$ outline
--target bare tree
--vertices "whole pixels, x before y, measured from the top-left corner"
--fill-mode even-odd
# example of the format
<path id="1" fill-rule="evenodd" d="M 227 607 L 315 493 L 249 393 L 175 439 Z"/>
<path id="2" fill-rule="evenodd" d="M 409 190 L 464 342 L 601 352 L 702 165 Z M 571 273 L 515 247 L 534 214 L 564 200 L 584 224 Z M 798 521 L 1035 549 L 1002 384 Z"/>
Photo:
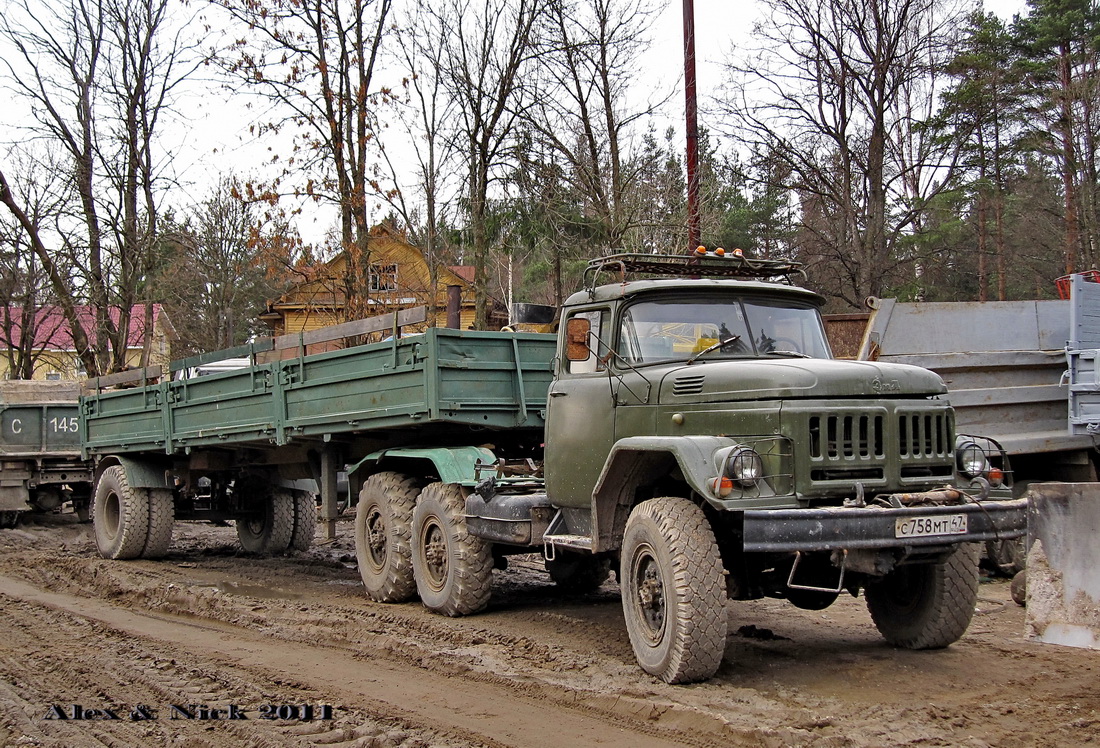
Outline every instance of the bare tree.
<path id="1" fill-rule="evenodd" d="M 4 345 L 9 379 L 30 379 L 47 345 L 57 331 L 59 317 L 42 313 L 52 302 L 48 281 L 32 248 L 28 233 L 11 210 L 0 216 L 0 344 Z M 25 148 L 13 148 L 7 155 L 16 168 L 17 177 L 15 187 L 22 194 L 5 197 L 21 210 L 26 205 L 25 215 L 33 227 L 42 228 L 51 225 L 64 207 L 66 196 L 64 186 L 58 176 L 62 172 L 58 163 L 48 153 L 42 154 L 43 162 L 31 156 Z"/>
<path id="2" fill-rule="evenodd" d="M 225 61 L 229 70 L 238 75 L 242 83 L 275 104 L 274 120 L 260 125 L 255 134 L 271 136 L 290 125 L 297 140 L 285 174 L 311 175 L 291 192 L 311 199 L 333 203 L 338 207 L 342 245 L 348 256 L 345 284 L 349 316 L 361 316 L 367 307 L 370 264 L 369 239 L 369 199 L 379 188 L 373 168 L 373 142 L 379 126 L 376 108 L 392 94 L 376 84 L 376 68 L 392 6 L 391 0 L 212 0 L 243 25 L 242 35 Z M 258 197 L 274 199 L 282 192 L 280 179 L 258 192 Z"/>
<path id="3" fill-rule="evenodd" d="M 268 330 L 258 321 L 268 301 L 284 287 L 286 257 L 271 257 L 268 244 L 254 240 L 262 222 L 256 207 L 240 199 L 240 182 L 236 177 L 222 175 L 209 198 L 186 212 L 182 222 L 174 222 L 171 216 L 164 218 L 155 278 L 158 296 L 167 307 L 177 333 L 182 354 L 187 355 L 203 351 L 236 346 Z"/>
<path id="4" fill-rule="evenodd" d="M 412 242 L 423 250 L 429 271 L 429 288 L 437 289 L 444 242 L 439 230 L 457 206 L 452 194 L 449 176 L 458 154 L 450 134 L 456 102 L 447 94 L 443 58 L 451 31 L 442 18 L 417 4 L 402 19 L 398 26 L 394 58 L 404 72 L 403 93 L 396 110 L 401 127 L 395 130 L 400 146 L 392 151 L 387 147 L 385 136 L 379 139 L 380 152 L 392 188 L 382 191 L 383 197 L 401 218 Z M 415 161 L 412 170 L 405 157 L 411 148 Z M 426 294 L 434 307 L 436 293 Z"/>
<path id="5" fill-rule="evenodd" d="M 524 77 L 534 57 L 533 30 L 545 7 L 545 0 L 486 0 L 482 3 L 470 3 L 463 0 L 442 0 L 431 11 L 440 27 L 449 29 L 441 62 L 447 93 L 454 103 L 456 112 L 453 135 L 464 160 L 467 180 L 466 194 L 476 298 L 475 327 L 484 330 L 488 325 L 489 249 L 490 235 L 488 224 L 491 208 L 490 200 L 492 187 L 503 175 L 520 115 L 530 100 L 522 98 Z"/>
<path id="6" fill-rule="evenodd" d="M 540 58 L 541 86 L 526 120 L 539 137 L 564 159 L 568 169 L 563 173 L 584 203 L 582 211 L 598 218 L 601 248 L 618 248 L 638 217 L 638 203 L 629 199 L 639 175 L 637 165 L 631 163 L 631 128 L 641 119 L 651 115 L 660 102 L 648 102 L 641 96 L 631 103 L 629 95 L 636 87 L 639 57 L 648 45 L 647 34 L 657 11 L 648 0 L 549 0 L 541 40 L 545 50 Z"/>
<path id="7" fill-rule="evenodd" d="M 932 116 L 931 75 L 945 57 L 961 16 L 952 0 L 761 0 L 763 20 L 757 25 L 755 50 L 729 65 L 732 84 L 720 111 L 734 123 L 734 131 L 754 152 L 770 153 L 790 171 L 790 187 L 800 193 L 811 212 L 803 215 L 802 233 L 816 247 L 832 278 L 839 274 L 843 282 L 835 294 L 854 307 L 868 295 L 880 294 L 897 268 L 914 260 L 896 253 L 899 242 L 919 218 L 921 204 L 945 184 L 955 155 L 936 150 L 928 130 L 912 126 Z"/>
<path id="8" fill-rule="evenodd" d="M 15 53 L 5 59 L 7 86 L 31 102 L 36 122 L 32 132 L 63 152 L 72 165 L 67 173 L 76 205 L 69 220 L 56 223 L 49 237 L 43 234 L 4 183 L 3 200 L 31 237 L 31 244 L 71 328 L 78 355 L 89 376 L 125 367 L 132 308 L 140 299 L 139 289 L 149 268 L 149 251 L 155 237 L 161 169 L 156 143 L 162 117 L 171 104 L 171 93 L 195 68 L 181 25 L 172 26 L 168 18 L 169 0 L 72 0 L 62 5 L 45 6 L 13 3 L 0 25 L 0 37 Z M 95 328 L 87 329 L 77 310 L 82 303 L 91 303 Z M 146 331 L 151 327 L 152 305 L 146 305 Z"/>

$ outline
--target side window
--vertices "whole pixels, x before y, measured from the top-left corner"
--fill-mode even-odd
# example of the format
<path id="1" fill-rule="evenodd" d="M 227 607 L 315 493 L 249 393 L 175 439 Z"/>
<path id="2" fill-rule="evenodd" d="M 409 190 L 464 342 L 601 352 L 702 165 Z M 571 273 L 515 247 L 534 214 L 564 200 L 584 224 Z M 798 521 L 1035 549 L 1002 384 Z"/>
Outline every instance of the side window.
<path id="1" fill-rule="evenodd" d="M 587 337 L 588 357 L 583 360 L 574 360 L 568 361 L 568 373 L 573 374 L 593 373 L 605 370 L 605 359 L 607 351 L 606 343 L 608 332 L 606 328 L 608 324 L 609 315 L 606 310 L 591 310 L 579 312 L 570 316 L 570 319 L 588 319 L 590 329 Z"/>

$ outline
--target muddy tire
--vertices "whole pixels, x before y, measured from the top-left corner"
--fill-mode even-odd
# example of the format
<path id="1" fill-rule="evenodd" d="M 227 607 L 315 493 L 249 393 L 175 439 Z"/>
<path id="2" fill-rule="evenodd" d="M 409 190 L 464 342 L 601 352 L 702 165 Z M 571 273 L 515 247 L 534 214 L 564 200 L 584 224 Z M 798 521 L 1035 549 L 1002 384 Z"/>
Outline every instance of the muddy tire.
<path id="1" fill-rule="evenodd" d="M 1027 571 L 1024 569 L 1017 573 L 1013 578 L 1010 585 L 1010 594 L 1014 602 L 1021 607 L 1026 607 L 1027 597 L 1026 593 L 1027 591 Z"/>
<path id="2" fill-rule="evenodd" d="M 705 680 L 713 676 L 722 662 L 728 627 L 722 562 L 712 531 L 702 509 L 687 500 L 678 498 L 657 498 L 640 503 L 631 513 L 627 523 L 621 554 L 620 580 L 624 613 L 629 637 L 639 665 L 647 672 L 669 683 L 681 683 Z"/>
<path id="3" fill-rule="evenodd" d="M 276 554 L 285 552 L 290 547 L 294 526 L 295 508 L 292 493 L 282 489 L 277 489 L 272 492 L 264 503 L 261 513 L 254 517 L 238 519 L 235 523 L 239 542 L 243 550 L 253 553 L 266 554 Z"/>
<path id="4" fill-rule="evenodd" d="M 558 588 L 564 592 L 574 594 L 583 594 L 597 590 L 610 577 L 611 563 L 609 559 L 594 557 L 589 555 L 559 551 L 555 560 L 545 559 L 545 566 L 548 573 Z"/>
<path id="5" fill-rule="evenodd" d="M 20 515 L 23 513 L 19 511 L 0 511 L 0 529 L 14 529 L 18 524 Z"/>
<path id="6" fill-rule="evenodd" d="M 494 564 L 491 545 L 468 533 L 465 517 L 465 491 L 457 484 L 432 483 L 421 492 L 413 513 L 413 545 L 412 562 L 417 591 L 424 605 L 432 611 L 449 616 L 469 615 L 484 610 L 490 598 L 492 572 Z"/>
<path id="7" fill-rule="evenodd" d="M 986 541 L 985 548 L 985 554 L 990 563 L 999 574 L 1006 577 L 1012 577 L 1025 568 L 1027 551 L 1024 537 L 1004 540 L 994 540 Z"/>
<path id="8" fill-rule="evenodd" d="M 173 492 L 168 489 L 147 489 L 149 508 L 149 527 L 146 542 L 140 554 L 142 558 L 153 559 L 163 558 L 167 553 L 171 543 L 174 521 L 174 505 Z"/>
<path id="9" fill-rule="evenodd" d="M 421 487 L 417 480 L 396 472 L 381 472 L 367 478 L 360 492 L 355 521 L 355 542 L 357 562 L 367 595 L 378 602 L 397 603 L 410 600 L 416 593 L 412 562 L 412 515 Z"/>
<path id="10" fill-rule="evenodd" d="M 310 548 L 315 537 L 317 525 L 317 510 L 315 496 L 311 493 L 303 491 L 293 491 L 292 496 L 294 507 L 294 519 L 290 545 L 290 549 L 296 551 L 305 551 Z"/>
<path id="11" fill-rule="evenodd" d="M 96 484 L 92 510 L 94 531 L 98 551 L 102 557 L 110 559 L 136 559 L 146 547 L 149 531 L 149 502 L 146 490 L 135 490 L 130 487 L 123 466 L 115 465 L 104 470 Z"/>
<path id="12" fill-rule="evenodd" d="M 962 544 L 940 563 L 901 566 L 880 581 L 867 585 L 865 592 L 868 608 L 876 626 L 885 639 L 894 646 L 914 650 L 943 648 L 957 641 L 967 629 L 973 616 L 978 593 L 978 571 L 977 548 L 976 544 Z"/>

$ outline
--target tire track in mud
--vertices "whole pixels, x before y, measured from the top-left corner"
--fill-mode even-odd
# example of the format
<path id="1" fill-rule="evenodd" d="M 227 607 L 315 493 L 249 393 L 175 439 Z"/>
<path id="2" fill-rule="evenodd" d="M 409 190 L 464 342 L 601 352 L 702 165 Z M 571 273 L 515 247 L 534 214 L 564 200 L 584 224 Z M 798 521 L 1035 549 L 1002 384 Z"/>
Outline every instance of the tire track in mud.
<path id="1" fill-rule="evenodd" d="M 479 746 L 485 743 L 410 726 L 398 720 L 377 720 L 361 709 L 340 705 L 333 721 L 295 722 L 258 719 L 257 703 L 317 703 L 321 694 L 230 665 L 211 663 L 149 639 L 133 637 L 96 621 L 55 607 L 6 596 L 0 621 L 6 634 L 0 660 L 0 744 L 55 747 L 181 745 L 191 748 L 266 748 L 327 745 L 360 746 Z M 172 704 L 197 715 L 199 705 L 224 710 L 231 704 L 242 707 L 247 720 L 201 720 L 173 719 Z M 110 710 L 119 720 L 61 720 L 59 715 L 71 715 L 74 703 L 85 709 Z M 139 705 L 157 718 L 130 721 Z M 41 631 L 65 631 L 64 637 L 42 638 Z M 94 643 L 94 656 L 83 645 Z"/>
<path id="2" fill-rule="evenodd" d="M 207 584 L 197 586 L 186 579 L 189 569 L 160 564 L 155 587 L 144 584 L 150 577 L 144 561 L 120 564 L 95 558 L 72 558 L 36 569 L 31 577 L 38 586 L 105 598 L 155 615 L 176 614 L 213 623 L 227 623 L 284 640 L 334 649 L 333 657 L 394 660 L 442 675 L 501 688 L 537 702 L 591 715 L 616 726 L 649 735 L 671 734 L 676 743 L 705 746 L 737 742 L 752 746 L 758 742 L 756 729 L 734 725 L 718 715 L 663 699 L 654 702 L 654 681 L 635 667 L 628 647 L 612 657 L 597 654 L 610 647 L 599 631 L 583 633 L 584 622 L 558 610 L 545 611 L 545 594 L 554 590 L 543 582 L 540 608 L 522 611 L 501 631 L 501 616 L 451 619 L 430 614 L 417 606 L 384 606 L 352 594 L 296 601 L 256 600 L 222 594 Z M 539 642 L 529 626 L 549 617 L 559 629 L 570 622 L 583 649 L 590 644 L 592 651 Z M 612 677 L 617 683 L 616 693 L 609 694 L 605 682 Z M 527 634 L 509 634 L 506 629 L 518 626 Z M 270 562 L 281 565 L 289 559 L 277 559 Z M 73 584 L 75 579 L 85 579 L 87 584 Z"/>
<path id="3" fill-rule="evenodd" d="M 563 694 L 537 684 L 516 684 L 505 678 L 462 668 L 453 673 L 380 657 L 378 652 L 356 652 L 340 646 L 281 641 L 275 652 L 268 637 L 212 621 L 188 622 L 175 616 L 141 613 L 117 608 L 103 600 L 38 589 L 9 576 L 3 580 L 4 597 L 55 610 L 104 625 L 118 637 L 137 637 L 154 650 L 169 642 L 186 652 L 203 651 L 203 660 L 215 662 L 216 673 L 233 666 L 272 679 L 272 673 L 294 673 L 295 683 L 307 683 L 314 692 L 333 694 L 339 703 L 354 703 L 371 715 L 388 715 L 397 720 L 446 735 L 454 735 L 464 744 L 555 746 L 572 743 L 631 748 L 643 743 L 648 746 L 729 746 L 736 735 L 679 731 L 685 725 L 676 719 L 665 725 L 661 720 L 671 711 L 626 697 L 596 697 L 589 700 L 585 694 Z M 158 678 L 146 666 L 144 684 L 158 686 Z M 207 685 L 205 693 L 213 700 L 225 694 Z M 178 688 L 185 694 L 189 685 Z"/>
<path id="4" fill-rule="evenodd" d="M 271 688 L 277 694 L 303 692 L 363 710 L 365 728 L 349 724 L 311 738 L 319 723 L 296 726 L 310 742 L 370 746 L 396 745 L 368 721 L 372 716 L 430 738 L 427 744 L 562 745 L 564 736 L 544 734 L 563 720 L 589 719 L 590 731 L 578 744 L 597 745 L 604 736 L 627 736 L 635 746 L 659 744 L 852 748 L 898 745 L 1032 746 L 1100 745 L 1100 654 L 1038 647 L 1021 641 L 1023 614 L 1000 588 L 988 588 L 970 632 L 959 643 L 940 654 L 896 651 L 881 643 L 860 600 L 842 600 L 826 612 L 805 612 L 776 601 L 730 602 L 731 632 L 742 626 L 777 637 L 731 636 L 722 668 L 714 681 L 684 688 L 654 682 L 634 667 L 613 582 L 594 595 L 570 596 L 554 591 L 537 556 L 510 557 L 508 571 L 494 573 L 494 597 L 487 615 L 453 619 L 433 615 L 415 603 L 398 606 L 375 604 L 362 595 L 347 533 L 304 554 L 269 558 L 243 555 L 231 544 L 232 529 L 179 523 L 176 543 L 165 562 L 110 562 L 100 559 L 77 527 L 34 528 L 0 533 L 0 575 L 22 578 L 35 587 L 65 593 L 76 615 L 88 604 L 109 604 L 109 611 L 134 611 L 145 628 L 155 623 L 182 624 L 213 642 L 227 632 L 250 646 L 262 641 L 268 649 L 241 663 L 226 644 L 201 659 L 188 642 L 173 645 L 176 633 L 151 642 L 182 665 L 229 685 L 234 672 L 242 677 L 249 695 Z M 333 664 L 306 678 L 300 662 L 279 651 L 288 647 L 308 653 L 309 664 Z M 448 690 L 472 693 L 455 715 Z M 537 710 L 540 722 L 513 714 L 512 704 Z M 390 687 L 411 672 L 418 680 L 403 691 Z"/>

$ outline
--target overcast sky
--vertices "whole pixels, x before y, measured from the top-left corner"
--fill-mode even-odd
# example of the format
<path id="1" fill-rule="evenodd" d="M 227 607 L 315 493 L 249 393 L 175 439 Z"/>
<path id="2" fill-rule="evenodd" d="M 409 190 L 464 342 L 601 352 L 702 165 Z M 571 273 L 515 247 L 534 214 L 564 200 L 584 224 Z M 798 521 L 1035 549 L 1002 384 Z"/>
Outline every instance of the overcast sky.
<path id="1" fill-rule="evenodd" d="M 168 134 L 166 146 L 171 148 L 174 167 L 180 179 L 181 194 L 174 196 L 174 207 L 183 208 L 203 200 L 220 173 L 231 170 L 246 178 L 259 174 L 258 164 L 269 159 L 273 152 L 286 152 L 286 148 L 254 137 L 248 131 L 249 125 L 265 118 L 260 113 L 247 108 L 248 98 L 241 96 L 227 98 L 220 89 L 213 92 L 200 81 L 191 88 L 197 93 L 179 102 L 178 110 L 189 115 L 188 121 Z M 695 0 L 696 45 L 700 103 L 705 109 L 707 97 L 718 91 L 722 82 L 722 64 L 733 46 L 748 41 L 755 20 L 758 6 L 753 0 Z M 669 0 L 652 28 L 652 48 L 641 60 L 646 95 L 670 94 L 663 117 L 658 124 L 659 129 L 672 125 L 681 130 L 683 115 L 683 17 L 681 0 Z M 313 211 L 299 221 L 299 228 L 307 242 L 320 241 L 332 220 L 333 213 Z M 1007 19 L 1026 8 L 1026 0 L 985 0 L 985 7 Z M 27 118 L 9 103 L 0 114 L 0 125 L 15 137 L 14 126 Z M 699 122 L 707 127 L 705 112 Z M 214 37 L 207 37 L 207 45 L 215 42 Z"/>

